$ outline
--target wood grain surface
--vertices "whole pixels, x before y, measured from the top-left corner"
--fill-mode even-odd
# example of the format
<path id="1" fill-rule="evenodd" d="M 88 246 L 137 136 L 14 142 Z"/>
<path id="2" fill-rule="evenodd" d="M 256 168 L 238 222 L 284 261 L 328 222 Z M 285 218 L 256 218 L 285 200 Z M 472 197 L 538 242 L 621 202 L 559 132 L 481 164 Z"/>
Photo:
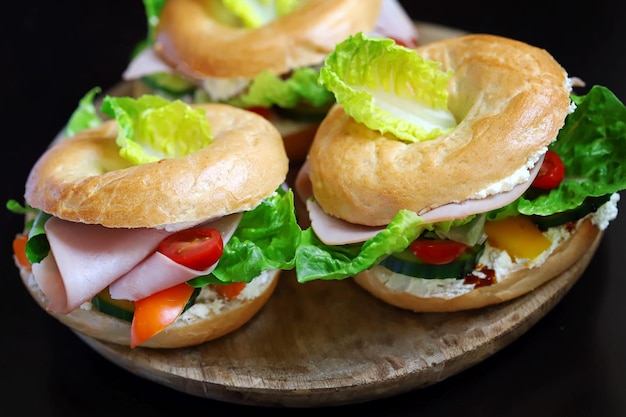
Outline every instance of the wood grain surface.
<path id="1" fill-rule="evenodd" d="M 292 271 L 283 273 L 275 293 L 265 307 L 241 329 L 222 338 L 196 347 L 172 350 L 131 349 L 78 335 L 92 348 L 110 361 L 134 374 L 191 395 L 240 404 L 267 406 L 312 407 L 357 403 L 391 396 L 437 383 L 482 361 L 518 338 L 553 308 L 575 283 L 588 265 L 601 239 L 601 234 L 587 254 L 566 272 L 528 295 L 496 306 L 468 312 L 416 314 L 387 305 L 371 296 L 349 279 L 342 281 L 322 281 L 298 284 Z M 417 23 L 422 42 L 455 35 L 462 32 L 427 24 Z"/>

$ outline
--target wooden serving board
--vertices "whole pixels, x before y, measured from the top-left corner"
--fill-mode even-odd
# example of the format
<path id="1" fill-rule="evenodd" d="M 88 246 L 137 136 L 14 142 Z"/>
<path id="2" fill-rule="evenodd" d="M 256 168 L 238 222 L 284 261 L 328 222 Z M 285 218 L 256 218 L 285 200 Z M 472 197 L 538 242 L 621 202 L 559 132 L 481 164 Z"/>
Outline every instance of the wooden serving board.
<path id="1" fill-rule="evenodd" d="M 567 272 L 527 295 L 503 304 L 479 310 L 455 313 L 416 314 L 387 305 L 371 296 L 349 279 L 342 281 L 322 281 L 298 284 L 293 271 L 284 272 L 273 296 L 260 312 L 242 328 L 222 338 L 196 347 L 172 350 L 131 349 L 78 335 L 92 348 L 110 361 L 136 375 L 191 395 L 246 405 L 309 407 L 350 404 L 391 396 L 437 383 L 480 362 L 506 346 L 524 333 L 554 307 L 580 277 L 590 261 L 600 241 L 601 235 L 584 257 Z M 422 42 L 455 35 L 462 32 L 432 25 L 417 23 Z"/>

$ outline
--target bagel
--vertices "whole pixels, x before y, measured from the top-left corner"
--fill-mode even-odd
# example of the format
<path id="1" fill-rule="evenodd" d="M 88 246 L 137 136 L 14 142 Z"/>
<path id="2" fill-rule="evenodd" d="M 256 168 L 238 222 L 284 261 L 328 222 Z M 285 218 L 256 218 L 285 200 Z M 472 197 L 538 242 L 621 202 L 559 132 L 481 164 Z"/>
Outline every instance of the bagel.
<path id="1" fill-rule="evenodd" d="M 124 75 L 125 79 L 134 80 L 136 94 L 143 92 L 173 94 L 185 93 L 190 102 L 224 102 L 258 111 L 269 119 L 283 136 L 290 161 L 299 164 L 304 160 L 317 126 L 332 104 L 332 96 L 316 83 L 317 70 L 336 43 L 357 32 L 378 33 L 382 36 L 389 36 L 406 44 L 416 44 L 417 32 L 412 22 L 396 0 L 301 0 L 289 13 L 283 14 L 267 11 L 278 15 L 272 19 L 263 16 L 255 25 L 247 25 L 237 11 L 220 1 L 180 0 L 168 0 L 158 14 L 150 42 L 152 46 L 132 61 Z M 164 82 L 157 76 L 162 72 L 172 73 L 177 82 Z M 303 69 L 312 70 L 314 75 L 303 78 L 297 74 Z M 284 84 L 266 87 L 271 82 Z M 275 7 L 271 3 L 260 7 Z M 267 74 L 271 74 L 273 81 L 268 80 Z"/>
<path id="2" fill-rule="evenodd" d="M 251 28 L 230 25 L 224 22 L 217 2 L 207 2 L 199 0 L 168 0 L 161 11 L 156 37 L 155 52 L 177 71 L 189 77 L 199 79 L 208 77 L 225 78 L 253 78 L 265 70 L 275 74 L 284 74 L 296 68 L 320 64 L 333 49 L 336 43 L 354 33 L 372 30 L 379 15 L 381 0 L 327 0 L 305 1 L 290 13 L 259 27 Z"/>
<path id="3" fill-rule="evenodd" d="M 496 272 L 498 279 L 494 284 L 475 288 L 460 295 L 455 291 L 445 291 L 443 284 L 435 295 L 424 287 L 423 292 L 416 289 L 409 289 L 412 284 L 418 287 L 424 284 L 428 287 L 427 280 L 417 280 L 393 272 L 383 266 L 378 265 L 355 276 L 354 281 L 375 297 L 391 305 L 416 312 L 450 312 L 481 308 L 505 302 L 531 292 L 551 280 L 564 274 L 578 278 L 585 270 L 596 251 L 604 233 L 589 219 L 585 219 L 571 234 L 566 241 L 557 248 L 540 267 L 519 269 L 513 272 Z M 403 289 L 401 283 L 406 284 Z"/>
<path id="4" fill-rule="evenodd" d="M 320 126 L 308 157 L 315 200 L 331 215 L 359 225 L 376 226 L 387 225 L 401 208 L 422 214 L 436 207 L 484 197 L 484 191 L 528 165 L 530 158 L 544 150 L 556 137 L 569 111 L 570 98 L 566 72 L 546 51 L 514 40 L 488 35 L 468 35 L 423 45 L 416 52 L 428 59 L 442 62 L 442 70 L 455 69 L 449 84 L 449 108 L 458 122 L 455 129 L 430 141 L 407 143 L 390 138 L 357 122 L 343 111 L 342 106 L 335 106 Z M 479 164 L 486 159 L 489 163 Z"/>
<path id="5" fill-rule="evenodd" d="M 603 87 L 594 86 L 585 97 L 571 93 L 576 83 L 546 50 L 515 40 L 487 34 L 472 34 L 438 41 L 410 50 L 365 36 L 354 36 L 339 44 L 322 69 L 323 80 L 337 96 L 337 102 L 321 123 L 302 169 L 297 174 L 295 188 L 308 209 L 310 224 L 297 255 L 296 274 L 301 284 L 317 279 L 353 279 L 355 283 L 383 302 L 414 312 L 445 312 L 481 308 L 525 295 L 558 276 L 580 277 L 591 259 L 607 226 L 617 215 L 618 192 L 626 188 L 626 180 L 618 169 L 622 158 L 610 150 L 620 147 L 620 133 L 594 138 L 587 133 L 621 121 L 602 116 L 607 111 L 623 112 L 623 104 Z M 352 107 L 357 103 L 375 115 L 404 102 L 397 97 L 402 93 L 383 86 L 404 81 L 394 68 L 411 75 L 418 72 L 409 66 L 424 63 L 414 57 L 438 64 L 440 73 L 451 75 L 442 86 L 447 92 L 447 109 L 457 124 L 427 139 L 409 140 L 401 128 L 417 119 L 409 109 L 392 110 L 372 122 Z M 356 61 L 371 64 L 362 75 L 348 65 Z M 597 157 L 596 145 L 604 149 L 603 157 Z M 594 178 L 593 165 L 604 174 Z M 408 90 L 429 88 L 411 85 Z M 380 125 L 385 116 L 389 127 Z"/>
<path id="6" fill-rule="evenodd" d="M 265 272 L 250 283 L 240 297 L 226 302 L 214 291 L 209 287 L 203 287 L 197 300 L 192 307 L 181 314 L 174 323 L 141 345 L 145 348 L 162 349 L 180 348 L 198 345 L 224 336 L 246 325 L 263 307 L 272 295 L 280 277 L 280 270 L 274 270 Z M 130 337 L 131 326 L 129 322 L 97 310 L 92 303 L 87 303 L 67 314 L 61 314 L 48 310 L 49 300 L 39 287 L 30 269 L 21 266 L 20 273 L 22 280 L 30 294 L 42 309 L 73 331 L 79 334 L 107 342 L 130 347 L 131 342 Z"/>
<path id="7" fill-rule="evenodd" d="M 80 132 L 76 136 L 61 141 L 49 149 L 35 164 L 26 181 L 25 198 L 30 205 L 65 220 L 114 227 L 175 227 L 179 224 L 184 226 L 208 219 L 249 210 L 257 206 L 262 199 L 272 194 L 285 179 L 289 167 L 281 137 L 273 126 L 254 113 L 221 104 L 207 104 L 202 106 L 206 109 L 214 140 L 210 145 L 199 151 L 179 158 L 163 159 L 156 163 L 130 166 L 128 162 L 119 156 L 119 149 L 115 142 L 118 132 L 116 121 L 110 120 L 98 127 Z M 146 205 L 145 201 L 158 201 L 159 205 Z M 141 183 L 141 193 L 135 192 Z"/>
<path id="8" fill-rule="evenodd" d="M 26 288 L 44 310 L 77 333 L 104 341 L 132 347 L 176 348 L 200 344 L 223 336 L 243 326 L 266 304 L 273 292 L 283 269 L 290 269 L 300 231 L 296 221 L 291 192 L 284 185 L 289 166 L 282 139 L 271 123 L 255 113 L 223 104 L 200 104 L 209 123 L 212 140 L 208 145 L 187 154 L 136 165 L 123 158 L 116 143 L 121 122 L 116 118 L 55 141 L 35 163 L 27 179 L 24 196 L 26 205 L 35 212 L 27 217 L 24 235 L 37 255 L 29 254 L 29 249 L 15 249 L 15 260 Z M 155 323 L 155 319 L 164 315 L 163 306 L 152 297 L 164 292 L 180 311 L 166 323 Z M 176 132 L 180 128 L 167 120 L 162 119 Z M 142 308 L 145 312 L 136 324 L 135 317 Z M 180 296 L 172 290 L 185 287 Z"/>

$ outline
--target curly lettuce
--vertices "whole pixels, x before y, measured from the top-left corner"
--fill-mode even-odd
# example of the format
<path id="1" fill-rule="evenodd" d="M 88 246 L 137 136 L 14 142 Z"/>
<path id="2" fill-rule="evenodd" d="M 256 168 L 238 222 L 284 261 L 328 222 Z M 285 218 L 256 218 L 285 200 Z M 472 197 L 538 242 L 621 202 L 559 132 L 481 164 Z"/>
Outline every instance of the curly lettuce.
<path id="1" fill-rule="evenodd" d="M 289 78 L 285 79 L 265 71 L 254 78 L 247 91 L 239 97 L 229 102 L 240 107 L 263 107 L 267 108 L 275 105 L 279 107 L 288 109 L 293 108 L 304 102 L 308 103 L 316 107 L 327 106 L 335 100 L 332 94 L 318 83 L 319 72 L 310 67 L 296 69 Z"/>
<path id="2" fill-rule="evenodd" d="M 95 96 L 101 92 L 101 87 L 95 87 L 90 90 L 80 99 L 79 104 L 70 117 L 70 118 L 65 129 L 65 136 L 72 136 L 85 129 L 99 126 L 102 122 L 102 120 L 98 114 L 94 104 Z"/>
<path id="3" fill-rule="evenodd" d="M 149 163 L 165 158 L 173 158 L 183 156 L 201 149 L 211 143 L 213 139 L 209 123 L 205 116 L 207 111 L 200 107 L 193 107 L 179 100 L 171 101 L 155 95 L 144 95 L 137 99 L 126 97 L 114 97 L 108 96 L 104 98 L 101 110 L 110 117 L 116 119 L 119 126 L 117 143 L 120 148 L 120 155 L 132 163 L 137 164 Z"/>
<path id="4" fill-rule="evenodd" d="M 511 204 L 490 214 L 490 219 L 504 217 L 518 214 L 547 216 L 576 208 L 588 197 L 596 197 L 614 193 L 626 189 L 626 108 L 618 98 L 606 87 L 596 85 L 584 96 L 571 95 L 571 99 L 576 105 L 576 110 L 568 116 L 555 141 L 548 147 L 559 155 L 565 166 L 565 177 L 559 186 L 547 193 L 531 197 L 532 193 L 527 193 Z"/>
<path id="5" fill-rule="evenodd" d="M 280 189 L 275 194 L 269 197 L 253 210 L 244 213 L 236 231 L 226 245 L 217 267 L 212 274 L 195 278 L 187 283 L 195 287 L 200 287 L 207 284 L 214 283 L 249 282 L 264 271 L 275 269 L 289 270 L 295 267 L 296 248 L 300 242 L 302 232 L 297 222 L 294 207 L 294 196 L 292 190 L 284 191 Z"/>
<path id="6" fill-rule="evenodd" d="M 456 120 L 447 107 L 448 97 L 447 85 L 454 71 L 442 71 L 438 62 L 425 59 L 414 50 L 396 44 L 393 40 L 385 38 L 374 38 L 358 33 L 338 44 L 333 52 L 329 55 L 320 71 L 320 82 L 335 95 L 336 101 L 357 121 L 382 133 L 391 133 L 399 139 L 408 142 L 431 140 L 450 130 L 456 126 Z"/>

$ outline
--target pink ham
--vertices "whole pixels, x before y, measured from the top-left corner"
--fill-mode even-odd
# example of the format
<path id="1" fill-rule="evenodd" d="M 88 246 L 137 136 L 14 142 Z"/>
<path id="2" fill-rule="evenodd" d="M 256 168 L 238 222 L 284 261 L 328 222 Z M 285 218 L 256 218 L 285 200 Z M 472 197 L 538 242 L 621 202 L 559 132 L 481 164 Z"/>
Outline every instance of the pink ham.
<path id="1" fill-rule="evenodd" d="M 140 263 L 127 274 L 109 286 L 109 290 L 110 294 L 113 299 L 121 299 L 135 301 L 142 299 L 157 292 L 167 289 L 201 275 L 209 274 L 215 267 L 217 263 L 205 271 L 196 271 L 179 264 L 178 264 L 159 252 L 155 252 Z"/>
<path id="2" fill-rule="evenodd" d="M 388 37 L 396 40 L 409 47 L 416 47 L 418 44 L 418 33 L 415 24 L 396 0 L 383 0 L 381 12 L 375 28 L 370 36 Z"/>
<path id="3" fill-rule="evenodd" d="M 165 268 L 162 260 L 151 262 L 142 262 L 154 253 L 159 243 L 172 232 L 156 229 L 114 229 L 101 226 L 70 222 L 53 217 L 46 222 L 45 228 L 51 251 L 50 255 L 41 262 L 33 265 L 33 275 L 39 286 L 49 300 L 48 310 L 65 314 L 77 308 L 101 291 L 114 283 L 125 292 L 134 297 L 140 294 L 147 296 L 162 289 L 170 287 L 206 272 L 192 271 L 188 268 L 170 261 Z M 214 220 L 210 226 L 219 229 L 225 243 L 230 239 L 239 222 L 241 213 Z M 127 283 L 116 283 L 122 277 L 126 277 Z M 161 278 L 157 281 L 152 278 L 160 274 Z"/>
<path id="4" fill-rule="evenodd" d="M 101 226 L 70 222 L 53 217 L 46 222 L 45 228 L 50 247 L 65 289 L 64 298 L 59 296 L 61 291 L 46 292 L 44 288 L 57 287 L 61 285 L 48 283 L 40 286 L 51 302 L 50 306 L 59 312 L 66 313 L 76 308 L 121 276 L 130 270 L 150 253 L 154 251 L 160 241 L 170 233 L 155 229 L 114 229 Z M 50 265 L 39 269 L 46 269 L 48 274 L 52 274 Z M 34 273 L 39 285 L 38 274 Z"/>

